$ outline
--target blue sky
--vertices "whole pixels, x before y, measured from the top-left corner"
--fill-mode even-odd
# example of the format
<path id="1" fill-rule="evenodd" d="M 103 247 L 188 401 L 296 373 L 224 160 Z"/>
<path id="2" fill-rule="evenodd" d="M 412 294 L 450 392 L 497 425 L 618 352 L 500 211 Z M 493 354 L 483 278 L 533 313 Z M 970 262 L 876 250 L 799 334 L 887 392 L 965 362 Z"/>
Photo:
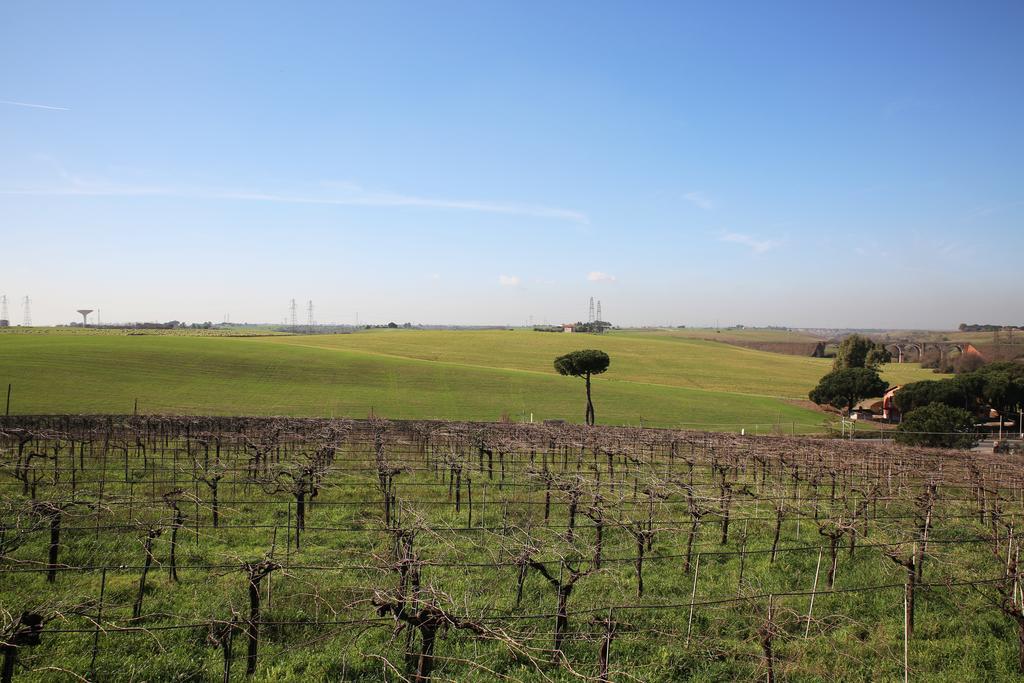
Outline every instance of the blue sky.
<path id="1" fill-rule="evenodd" d="M 1021 259 L 1024 237 L 1024 3 L 933 3 L 207 3 L 7 2 L 0 7 L 0 285 L 18 322 L 21 297 L 31 295 L 36 324 L 71 321 L 77 307 L 101 308 L 103 320 L 282 321 L 289 299 L 314 300 L 319 321 L 513 324 L 585 318 L 588 296 L 600 298 L 607 318 L 619 324 L 774 324 L 799 326 L 948 328 L 962 322 L 1024 323 Z"/>

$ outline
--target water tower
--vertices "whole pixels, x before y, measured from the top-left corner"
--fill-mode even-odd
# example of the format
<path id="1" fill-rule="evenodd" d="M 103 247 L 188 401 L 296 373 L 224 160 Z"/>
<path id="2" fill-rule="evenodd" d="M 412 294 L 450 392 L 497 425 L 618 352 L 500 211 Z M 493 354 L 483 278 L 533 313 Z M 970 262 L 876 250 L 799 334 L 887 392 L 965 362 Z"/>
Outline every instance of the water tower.
<path id="1" fill-rule="evenodd" d="M 94 309 L 77 309 L 77 313 L 83 316 L 83 327 L 87 327 L 87 316 L 92 313 Z"/>

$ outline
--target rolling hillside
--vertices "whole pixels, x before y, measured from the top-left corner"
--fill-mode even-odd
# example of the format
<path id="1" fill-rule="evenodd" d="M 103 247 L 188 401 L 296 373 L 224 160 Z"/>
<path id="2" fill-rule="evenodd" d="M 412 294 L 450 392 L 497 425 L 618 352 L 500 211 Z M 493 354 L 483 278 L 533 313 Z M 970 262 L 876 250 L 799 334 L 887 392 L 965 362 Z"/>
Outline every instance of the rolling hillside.
<path id="1" fill-rule="evenodd" d="M 575 348 L 600 347 L 613 357 L 610 372 L 594 380 L 598 421 L 606 423 L 705 427 L 715 429 L 769 429 L 773 424 L 790 431 L 818 431 L 824 416 L 797 403 L 829 367 L 829 361 L 765 353 L 712 342 L 638 333 L 611 334 L 601 337 L 510 331 L 446 331 L 380 330 L 346 335 L 252 337 L 91 335 L 65 331 L 48 334 L 0 334 L 0 382 L 12 384 L 12 413 L 100 412 L 131 413 L 137 398 L 140 412 L 275 415 L 365 416 L 372 411 L 384 417 L 495 420 L 505 415 L 517 420 L 582 419 L 582 382 L 553 373 L 552 358 Z M 890 383 L 935 376 L 906 364 L 885 370 Z"/>

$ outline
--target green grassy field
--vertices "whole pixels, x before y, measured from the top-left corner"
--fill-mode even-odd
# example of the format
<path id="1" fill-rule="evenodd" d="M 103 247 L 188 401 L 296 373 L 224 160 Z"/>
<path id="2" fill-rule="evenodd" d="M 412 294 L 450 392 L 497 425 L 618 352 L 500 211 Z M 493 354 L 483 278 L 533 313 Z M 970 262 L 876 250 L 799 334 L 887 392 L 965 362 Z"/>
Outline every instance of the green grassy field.
<path id="1" fill-rule="evenodd" d="M 629 328 L 620 332 L 645 336 L 670 337 L 696 339 L 708 339 L 726 342 L 784 342 L 801 343 L 822 341 L 823 338 L 803 331 L 766 328 L 736 328 L 687 327 L 683 328 Z"/>
<path id="2" fill-rule="evenodd" d="M 177 328 L 127 328 L 89 327 L 85 328 L 75 327 L 16 327 L 0 328 L 0 335 L 5 336 L 41 336 L 64 335 L 89 336 L 166 336 L 189 337 L 244 337 L 284 335 L 289 333 L 277 331 L 270 325 L 264 326 L 215 327 L 209 329 Z"/>
<path id="3" fill-rule="evenodd" d="M 12 384 L 12 413 L 131 412 L 137 399 L 139 412 L 186 414 L 230 414 L 363 417 L 371 412 L 390 418 L 496 420 L 506 415 L 515 420 L 582 419 L 582 382 L 556 375 L 550 364 L 555 356 L 577 348 L 600 347 L 612 356 L 610 372 L 594 380 L 598 421 L 610 424 L 645 424 L 655 426 L 703 426 L 714 429 L 820 430 L 824 415 L 805 406 L 806 393 L 831 366 L 828 360 L 780 355 L 658 332 L 621 332 L 600 337 L 499 330 L 473 331 L 376 330 L 346 335 L 231 337 L 199 335 L 93 335 L 74 330 L 44 334 L 0 334 L 0 384 Z M 883 376 L 893 384 L 935 376 L 915 365 L 888 365 Z"/>

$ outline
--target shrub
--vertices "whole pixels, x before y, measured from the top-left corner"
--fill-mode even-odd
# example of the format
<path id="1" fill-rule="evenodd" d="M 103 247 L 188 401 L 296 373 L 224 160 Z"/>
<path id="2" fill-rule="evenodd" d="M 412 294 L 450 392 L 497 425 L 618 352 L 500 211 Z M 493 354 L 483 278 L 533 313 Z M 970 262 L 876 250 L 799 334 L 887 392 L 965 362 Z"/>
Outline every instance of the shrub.
<path id="1" fill-rule="evenodd" d="M 978 353 L 966 353 L 960 355 L 955 362 L 955 372 L 959 374 L 971 373 L 981 369 L 985 365 L 985 361 Z"/>

